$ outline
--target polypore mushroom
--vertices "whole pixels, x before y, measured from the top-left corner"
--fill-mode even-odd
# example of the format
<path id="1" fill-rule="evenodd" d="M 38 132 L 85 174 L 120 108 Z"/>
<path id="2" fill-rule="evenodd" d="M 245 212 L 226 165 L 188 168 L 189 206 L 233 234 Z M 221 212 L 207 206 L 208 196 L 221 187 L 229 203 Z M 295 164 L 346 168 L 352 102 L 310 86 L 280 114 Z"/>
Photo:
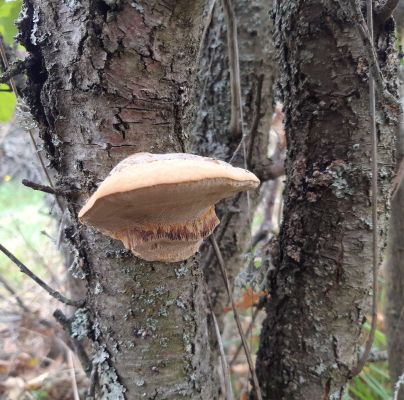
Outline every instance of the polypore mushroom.
<path id="1" fill-rule="evenodd" d="M 231 196 L 237 192 L 258 188 L 259 181 L 255 175 L 244 169 L 236 168 L 225 162 L 185 153 L 163 154 L 137 153 L 121 161 L 110 173 L 80 211 L 79 218 L 82 223 L 92 226 L 103 233 L 119 240 L 138 257 L 150 261 L 175 262 L 185 260 L 197 252 L 204 238 L 210 235 L 219 223 L 213 206 L 220 200 Z"/>

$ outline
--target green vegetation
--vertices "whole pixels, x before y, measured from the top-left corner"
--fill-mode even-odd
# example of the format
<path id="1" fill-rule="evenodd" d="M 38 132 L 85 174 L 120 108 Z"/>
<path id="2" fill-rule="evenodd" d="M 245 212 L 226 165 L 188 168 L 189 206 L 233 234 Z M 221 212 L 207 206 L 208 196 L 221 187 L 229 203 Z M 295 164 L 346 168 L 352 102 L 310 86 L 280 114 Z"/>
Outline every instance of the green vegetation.
<path id="1" fill-rule="evenodd" d="M 50 233 L 54 231 L 54 222 L 48 212 L 49 208 L 44 201 L 44 194 L 25 187 L 20 183 L 12 180 L 8 177 L 1 177 L 2 181 L 0 185 L 0 242 L 31 269 L 35 272 L 44 277 L 46 270 L 44 263 L 54 260 L 56 250 L 50 239 L 43 234 L 42 231 Z M 21 287 L 25 278 L 6 256 L 0 253 L 0 273 L 17 289 Z"/>
<path id="2" fill-rule="evenodd" d="M 0 34 L 8 46 L 15 46 L 14 38 L 17 33 L 17 29 L 15 25 L 15 21 L 17 18 L 21 8 L 21 0 L 12 0 L 10 1 L 0 0 Z M 16 97 L 9 86 L 5 84 L 0 84 L 0 122 L 9 122 L 13 116 L 16 104 Z"/>

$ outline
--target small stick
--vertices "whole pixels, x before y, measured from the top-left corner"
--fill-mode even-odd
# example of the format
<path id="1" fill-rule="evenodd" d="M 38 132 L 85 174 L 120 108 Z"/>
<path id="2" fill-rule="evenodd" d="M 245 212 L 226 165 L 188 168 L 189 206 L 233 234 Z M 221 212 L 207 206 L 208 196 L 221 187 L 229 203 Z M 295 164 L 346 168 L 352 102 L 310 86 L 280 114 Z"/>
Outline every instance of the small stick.
<path id="1" fill-rule="evenodd" d="M 20 270 L 20 271 L 28 276 L 44 289 L 53 297 L 59 301 L 65 304 L 70 306 L 79 307 L 83 306 L 85 302 L 84 300 L 78 301 L 72 300 L 67 298 L 57 291 L 53 289 L 38 277 L 30 270 L 1 244 L 0 245 L 0 251 L 4 253 Z"/>
<path id="2" fill-rule="evenodd" d="M 255 322 L 256 318 L 257 317 L 260 310 L 261 309 L 257 307 L 254 311 L 253 316 L 252 314 L 252 319 L 245 333 L 246 336 L 249 336 L 251 332 Z M 230 366 L 234 365 L 243 346 L 242 342 L 241 342 L 235 352 L 229 364 L 230 364 Z"/>
<path id="3" fill-rule="evenodd" d="M 377 152 L 377 133 L 375 115 L 376 114 L 375 107 L 375 81 L 372 73 L 369 78 L 370 117 L 371 126 L 372 148 L 372 220 L 373 230 L 372 234 L 373 238 L 373 243 L 372 247 L 373 253 L 373 263 L 372 267 L 373 279 L 373 289 L 372 308 L 371 327 L 364 351 L 356 366 L 352 370 L 352 375 L 355 376 L 361 372 L 366 362 L 372 347 L 377 326 L 377 304 L 378 282 L 378 259 L 379 255 L 378 250 L 378 236 L 377 213 L 378 183 Z M 367 18 L 368 30 L 370 34 L 371 43 L 373 43 L 373 0 L 367 0 Z"/>
<path id="4" fill-rule="evenodd" d="M 241 92 L 241 81 L 240 76 L 239 55 L 237 33 L 237 23 L 232 0 L 222 0 L 227 28 L 227 35 L 228 53 L 230 76 L 231 98 L 231 117 L 229 129 L 231 135 L 235 136 L 237 138 L 243 135 L 243 116 Z"/>
<path id="5" fill-rule="evenodd" d="M 73 392 L 74 396 L 74 400 L 80 400 L 80 397 L 78 391 L 77 382 L 75 374 L 75 370 L 73 361 L 72 352 L 69 347 L 68 349 L 67 347 L 67 352 L 70 376 L 71 377 Z"/>
<path id="6" fill-rule="evenodd" d="M 370 69 L 375 82 L 375 87 L 387 106 L 397 109 L 400 105 L 399 101 L 387 90 L 385 81 L 380 68 L 377 55 L 373 43 L 373 5 L 372 8 L 371 22 L 372 30 L 371 32 L 368 16 L 368 25 L 366 22 L 362 14 L 358 0 L 349 0 L 351 10 L 347 12 L 344 3 L 347 0 L 338 0 L 341 7 L 349 17 L 356 21 L 358 30 L 365 43 L 365 50 L 367 53 Z M 369 1 L 367 1 L 368 8 L 369 10 Z"/>
<path id="7" fill-rule="evenodd" d="M 381 1 L 378 7 L 377 5 L 374 11 L 376 17 L 379 21 L 379 23 L 385 23 L 387 19 L 391 17 L 393 13 L 399 2 L 399 0 L 388 0 L 384 3 L 382 2 Z"/>
<path id="8" fill-rule="evenodd" d="M 217 319 L 213 310 L 212 304 L 207 287 L 206 292 L 209 306 L 211 313 L 218 342 L 218 345 L 221 358 L 224 378 L 224 382 L 226 391 L 226 400 L 233 400 L 234 396 L 232 388 L 229 364 L 226 357 L 220 331 L 218 324 Z"/>
<path id="9" fill-rule="evenodd" d="M 71 194 L 72 192 L 54 188 L 54 187 L 49 186 L 40 184 L 26 179 L 24 179 L 20 182 L 25 186 L 31 188 L 35 190 L 55 195 L 67 196 Z"/>
<path id="10" fill-rule="evenodd" d="M 0 55 L 2 59 L 2 60 L 6 71 L 7 70 L 9 69 L 9 65 L 5 48 L 3 41 L 3 38 L 0 34 Z M 18 96 L 17 89 L 16 85 L 13 78 L 11 76 L 8 80 L 13 92 L 15 93 L 16 97 Z"/>
<path id="11" fill-rule="evenodd" d="M 231 303 L 233 313 L 243 346 L 246 356 L 249 367 L 250 372 L 253 380 L 253 386 L 258 400 L 262 400 L 262 396 L 254 366 L 249 348 L 242 327 L 239 315 L 231 292 L 230 285 L 225 265 L 220 249 L 214 236 L 212 234 L 210 237 L 210 241 L 214 249 L 222 274 L 224 278 L 224 282 L 227 293 Z"/>
<path id="12" fill-rule="evenodd" d="M 15 62 L 6 69 L 4 73 L 0 75 L 0 83 L 5 83 L 9 82 L 14 76 L 24 73 L 23 72 L 27 67 L 27 59 L 23 60 L 19 60 Z M 5 51 L 4 54 L 5 56 Z"/>
<path id="13" fill-rule="evenodd" d="M 90 378 L 90 385 L 86 396 L 86 400 L 94 400 L 95 398 L 95 393 L 97 381 L 98 377 L 97 366 L 95 362 L 93 362 L 92 365 L 91 373 Z"/>
<path id="14" fill-rule="evenodd" d="M 31 312 L 27 306 L 24 303 L 12 287 L 8 284 L 7 280 L 0 275 L 0 281 L 7 291 L 15 298 L 17 302 L 20 307 L 24 312 L 31 313 Z"/>
<path id="15" fill-rule="evenodd" d="M 31 129 L 29 129 L 28 132 L 36 154 L 39 161 L 42 169 L 51 187 L 54 187 L 51 178 L 43 160 L 36 142 Z M 4 65 L 7 70 L 9 66 L 6 54 L 2 36 L 0 34 L 0 55 L 2 59 Z M 10 76 L 9 82 L 12 89 L 17 99 L 19 97 L 16 85 L 13 78 Z M 62 205 L 56 196 L 57 205 L 58 203 L 59 208 L 63 211 Z"/>

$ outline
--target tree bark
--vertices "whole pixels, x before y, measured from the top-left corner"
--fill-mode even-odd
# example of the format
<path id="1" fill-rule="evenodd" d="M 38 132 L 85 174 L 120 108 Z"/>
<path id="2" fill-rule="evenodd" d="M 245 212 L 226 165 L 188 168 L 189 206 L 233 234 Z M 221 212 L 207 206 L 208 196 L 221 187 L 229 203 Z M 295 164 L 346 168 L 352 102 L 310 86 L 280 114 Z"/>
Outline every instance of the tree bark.
<path id="1" fill-rule="evenodd" d="M 277 70 L 272 39 L 272 24 L 267 15 L 272 7 L 272 0 L 237 0 L 233 2 L 238 28 L 238 39 L 245 133 L 250 133 L 254 122 L 257 118 L 258 124 L 253 142 L 251 163 L 248 167 L 260 177 L 267 158 L 269 132 L 273 108 L 273 85 Z M 230 134 L 229 129 L 231 110 L 230 82 L 228 60 L 227 29 L 221 1 L 217 1 L 212 11 L 211 20 L 205 35 L 199 72 L 200 92 L 198 97 L 199 105 L 193 137 L 193 147 L 197 153 L 229 161 L 240 143 L 241 138 Z M 246 263 L 245 253 L 249 251 L 250 238 L 250 225 L 260 194 L 249 192 L 250 202 L 245 194 L 236 199 L 229 199 L 216 208 L 222 222 L 215 233 L 221 249 L 231 281 Z M 213 302 L 215 312 L 219 318 L 228 300 L 219 267 L 212 248 L 207 245 L 202 250 L 203 267 Z M 244 149 L 240 148 L 232 163 L 244 168 Z M 245 140 L 246 150 L 250 146 L 251 136 Z M 259 105 L 259 113 L 257 117 L 257 96 L 260 96 Z"/>
<path id="2" fill-rule="evenodd" d="M 403 246 L 404 228 L 404 216 L 403 212 L 404 198 L 404 186 L 402 181 L 391 203 L 391 219 L 390 224 L 388 248 L 384 265 L 385 269 L 386 289 L 386 300 L 385 309 L 386 331 L 388 346 L 388 354 L 390 375 L 393 386 L 404 372 L 404 354 L 397 350 L 403 348 L 404 344 L 404 304 L 403 300 L 404 286 L 404 250 Z M 402 117 L 401 118 L 400 134 L 397 143 L 397 155 L 398 161 L 402 162 L 404 153 L 404 127 Z M 402 100 L 404 96 L 404 70 L 401 68 L 400 74 L 401 78 L 400 96 Z M 404 388 L 401 386 L 397 400 L 404 400 Z"/>
<path id="3" fill-rule="evenodd" d="M 193 81 L 202 31 L 206 22 L 208 1 L 202 0 L 190 2 L 183 0 L 150 1 L 86 0 L 79 2 L 56 2 L 49 0 L 25 0 L 20 26 L 22 42 L 34 58 L 34 65 L 28 72 L 28 89 L 26 95 L 33 114 L 38 121 L 50 165 L 54 172 L 57 185 L 79 190 L 79 194 L 64 201 L 69 223 L 64 232 L 75 258 L 73 269 L 78 269 L 85 277 L 88 288 L 85 307 L 74 314 L 73 335 L 79 338 L 87 336 L 92 339 L 95 352 L 93 362 L 98 371 L 99 397 L 105 399 L 171 399 L 184 398 L 201 399 L 216 398 L 217 392 L 209 366 L 211 353 L 208 343 L 205 300 L 198 257 L 184 263 L 170 264 L 144 262 L 126 251 L 120 243 L 78 224 L 77 213 L 84 202 L 117 163 L 130 154 L 141 151 L 160 153 L 186 151 L 189 147 L 193 110 L 195 106 Z"/>
<path id="4" fill-rule="evenodd" d="M 257 364 L 257 369 L 264 398 L 277 400 L 342 399 L 345 386 L 357 361 L 359 346 L 368 333 L 363 327 L 370 309 L 372 274 L 371 169 L 371 140 L 369 114 L 368 66 L 363 42 L 355 22 L 347 17 L 338 2 L 333 0 L 294 0 L 287 2 L 278 1 L 275 6 L 276 44 L 281 65 L 281 86 L 285 107 L 285 121 L 288 146 L 286 195 L 278 258 L 274 270 L 269 277 L 271 299 L 267 307 L 268 314 L 263 326 Z M 388 211 L 389 184 L 393 176 L 393 150 L 398 118 L 397 113 L 381 106 L 379 97 L 379 110 L 377 114 L 379 164 L 378 225 L 381 247 L 384 247 Z M 376 31 L 376 46 L 380 64 L 391 93 L 397 94 L 397 64 L 392 19 Z"/>

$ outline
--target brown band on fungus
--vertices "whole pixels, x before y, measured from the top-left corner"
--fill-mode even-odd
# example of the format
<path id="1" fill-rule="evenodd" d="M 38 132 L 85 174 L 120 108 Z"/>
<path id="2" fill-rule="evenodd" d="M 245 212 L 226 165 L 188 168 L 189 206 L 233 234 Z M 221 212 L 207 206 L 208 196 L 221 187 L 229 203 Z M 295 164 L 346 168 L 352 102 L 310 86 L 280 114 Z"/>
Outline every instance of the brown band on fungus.
<path id="1" fill-rule="evenodd" d="M 220 221 L 217 217 L 213 207 L 210 207 L 206 213 L 196 219 L 182 223 L 167 225 L 158 224 L 154 225 L 138 226 L 129 227 L 116 232 L 111 232 L 111 236 L 118 240 L 123 240 L 124 237 L 129 237 L 136 242 L 146 242 L 158 239 L 163 239 L 173 241 L 193 241 L 205 238 L 211 234 Z"/>

